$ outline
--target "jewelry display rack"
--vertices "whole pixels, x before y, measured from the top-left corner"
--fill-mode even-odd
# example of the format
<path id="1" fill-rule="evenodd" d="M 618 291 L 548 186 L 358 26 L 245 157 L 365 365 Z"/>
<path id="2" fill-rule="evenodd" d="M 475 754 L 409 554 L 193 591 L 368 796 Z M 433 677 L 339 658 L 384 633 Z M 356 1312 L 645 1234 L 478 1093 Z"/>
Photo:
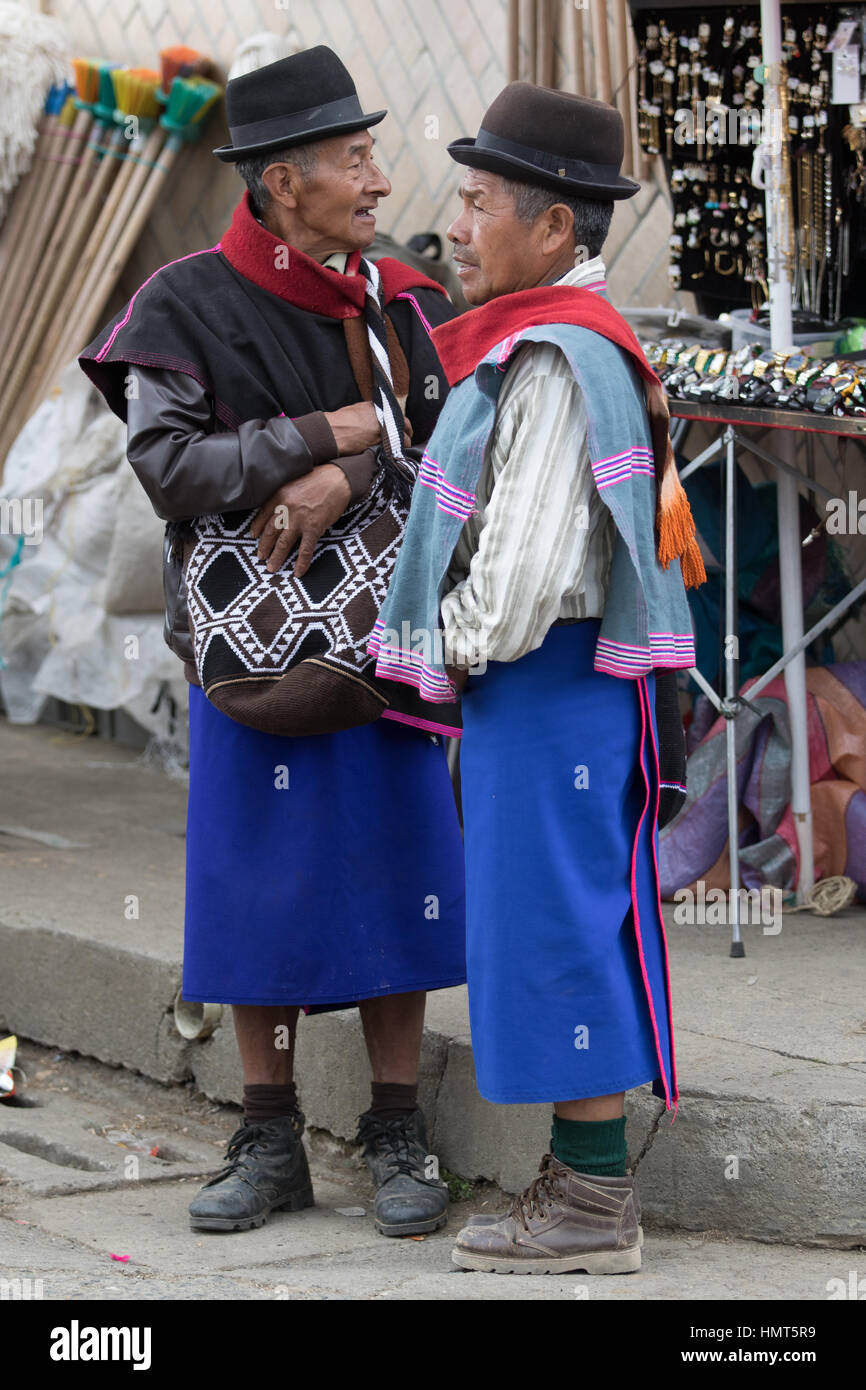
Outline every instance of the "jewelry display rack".
<path id="1" fill-rule="evenodd" d="M 742 427 L 774 428 L 783 432 L 780 448 L 789 452 L 796 437 L 808 432 L 858 438 L 866 443 L 866 421 L 800 412 L 700 403 L 670 399 L 671 418 L 711 421 L 724 427 L 718 439 L 682 470 L 681 479 L 720 456 L 725 456 L 725 635 L 737 638 L 736 491 L 738 450 L 747 450 L 777 470 L 777 517 L 782 617 L 782 657 L 741 696 L 739 689 L 739 665 L 736 639 L 724 643 L 725 693 L 721 698 L 697 670 L 689 672 L 726 721 L 726 764 L 729 841 L 731 956 L 745 955 L 740 923 L 739 812 L 734 721 L 746 705 L 780 673 L 784 672 L 791 737 L 791 808 L 798 845 L 797 902 L 801 903 L 814 885 L 814 857 L 808 745 L 805 649 L 866 593 L 865 579 L 808 632 L 804 632 L 798 486 L 802 483 L 826 499 L 830 491 L 798 471 L 789 460 L 758 445 L 741 431 Z M 786 190 L 785 144 L 779 133 L 784 107 L 781 86 L 783 75 L 782 18 L 780 0 L 760 0 L 761 49 L 764 72 L 764 105 L 769 131 L 765 184 L 767 285 L 769 290 L 770 348 L 781 353 L 793 346 L 793 285 Z M 672 11 L 686 8 L 699 11 L 733 7 L 724 0 L 668 0 L 630 0 L 632 10 Z M 786 9 L 806 0 L 784 0 Z"/>

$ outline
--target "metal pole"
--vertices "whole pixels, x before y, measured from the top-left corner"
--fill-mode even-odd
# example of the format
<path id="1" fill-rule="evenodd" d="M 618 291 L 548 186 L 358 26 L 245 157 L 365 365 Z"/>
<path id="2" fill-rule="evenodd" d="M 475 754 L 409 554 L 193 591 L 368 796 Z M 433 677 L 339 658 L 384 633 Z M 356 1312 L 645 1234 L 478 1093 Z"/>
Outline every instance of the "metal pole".
<path id="1" fill-rule="evenodd" d="M 781 73 L 781 15 L 778 0 L 761 0 L 762 54 L 765 67 L 764 113 L 765 139 L 769 133 L 771 154 L 766 204 L 768 270 L 770 294 L 771 347 L 779 351 L 792 345 L 792 268 L 788 254 L 790 234 L 790 191 L 783 187 L 783 148 L 788 132 L 782 128 Z M 791 731 L 791 805 L 799 848 L 798 903 L 802 901 L 815 882 L 809 769 L 805 654 L 801 651 L 784 669 Z M 777 482 L 777 518 L 779 542 L 783 651 L 796 645 L 803 635 L 803 616 L 798 483 L 785 471 L 780 471 Z M 790 451 L 793 442 L 789 436 L 783 436 Z"/>
<path id="2" fill-rule="evenodd" d="M 788 664 L 799 652 L 803 651 L 826 629 L 831 626 L 866 593 L 866 579 L 863 579 L 818 622 L 802 636 L 792 649 L 787 650 L 768 671 L 750 686 L 748 699 L 754 698 L 783 671 Z"/>
<path id="3" fill-rule="evenodd" d="M 790 346 L 792 337 L 792 268 L 787 254 L 791 229 L 789 225 L 790 190 L 785 190 L 783 172 L 783 147 L 789 133 L 783 129 L 781 92 L 782 34 L 779 0 L 761 0 L 762 57 L 765 69 L 763 118 L 763 138 L 769 149 L 769 166 L 765 175 L 766 192 L 765 209 L 767 256 L 770 297 L 771 346 L 778 349 Z"/>
<path id="4" fill-rule="evenodd" d="M 807 717 L 806 666 L 805 653 L 801 648 L 785 667 L 785 680 L 791 736 L 791 805 L 799 851 L 799 869 L 796 897 L 799 904 L 814 885 L 814 862 Z M 796 481 L 786 472 L 780 472 L 777 481 L 777 499 L 783 652 L 796 647 L 804 635 L 799 504 L 799 493 Z"/>
<path id="5" fill-rule="evenodd" d="M 726 446 L 725 499 L 725 647 L 726 757 L 730 878 L 730 893 L 731 957 L 742 957 L 745 953 L 740 931 L 739 908 L 739 804 L 737 778 L 735 713 L 739 682 L 737 615 L 736 518 L 736 450 L 734 429 L 727 427 L 724 436 Z"/>

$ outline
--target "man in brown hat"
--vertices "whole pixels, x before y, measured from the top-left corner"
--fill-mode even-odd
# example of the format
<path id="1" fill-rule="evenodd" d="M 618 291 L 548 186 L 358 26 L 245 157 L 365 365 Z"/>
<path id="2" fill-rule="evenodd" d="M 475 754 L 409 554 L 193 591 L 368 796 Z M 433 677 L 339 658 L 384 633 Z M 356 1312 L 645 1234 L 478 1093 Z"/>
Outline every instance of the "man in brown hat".
<path id="1" fill-rule="evenodd" d="M 624 133 L 618 111 L 602 103 L 515 82 L 488 109 L 477 138 L 456 140 L 448 151 L 463 168 L 460 212 L 447 231 L 465 297 L 476 309 L 432 334 L 452 390 L 425 452 L 406 536 L 372 644 L 382 675 L 415 680 L 427 700 L 444 700 L 463 687 L 462 789 L 467 879 L 467 966 L 472 1037 L 479 1091 L 493 1103 L 553 1102 L 552 1152 L 543 1157 L 539 1175 L 500 1218 L 472 1218 L 459 1234 L 453 1259 L 462 1268 L 504 1272 L 625 1272 L 641 1267 L 639 1207 L 626 1160 L 624 1093 L 646 1082 L 673 1109 L 677 1100 L 666 954 L 656 863 L 657 825 L 676 808 L 684 775 L 684 741 L 676 705 L 674 668 L 693 665 L 694 649 L 684 581 L 701 578 L 693 526 L 671 455 L 663 393 L 628 326 L 607 301 L 602 250 L 616 201 L 633 196 L 639 185 L 620 175 Z M 399 633 L 442 635 L 442 660 L 401 647 Z M 673 715 L 669 732 L 656 712 L 663 686 Z"/>

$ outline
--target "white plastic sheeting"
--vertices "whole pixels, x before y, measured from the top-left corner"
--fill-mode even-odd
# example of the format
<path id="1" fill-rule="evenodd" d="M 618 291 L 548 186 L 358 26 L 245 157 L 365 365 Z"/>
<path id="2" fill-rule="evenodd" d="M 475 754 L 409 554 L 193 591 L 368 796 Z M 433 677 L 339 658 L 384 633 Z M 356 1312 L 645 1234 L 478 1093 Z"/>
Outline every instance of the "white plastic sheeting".
<path id="1" fill-rule="evenodd" d="M 0 692 L 11 722 L 35 723 L 48 697 L 98 709 L 122 709 L 159 740 L 168 744 L 185 740 L 187 697 L 181 662 L 163 642 L 163 611 L 111 613 L 119 595 L 142 594 L 157 599 L 161 588 L 162 522 L 129 491 L 129 466 L 125 459 L 125 426 L 113 416 L 77 366 L 72 362 L 60 377 L 55 395 L 41 405 L 21 432 L 7 458 L 0 496 L 0 572 L 18 550 L 20 560 L 12 570 L 0 623 Z M 10 533 L 19 514 L 29 521 L 30 541 Z M 41 540 L 33 523 L 41 506 Z M 111 556 L 111 591 L 106 577 Z M 0 578 L 0 602 L 6 581 Z"/>

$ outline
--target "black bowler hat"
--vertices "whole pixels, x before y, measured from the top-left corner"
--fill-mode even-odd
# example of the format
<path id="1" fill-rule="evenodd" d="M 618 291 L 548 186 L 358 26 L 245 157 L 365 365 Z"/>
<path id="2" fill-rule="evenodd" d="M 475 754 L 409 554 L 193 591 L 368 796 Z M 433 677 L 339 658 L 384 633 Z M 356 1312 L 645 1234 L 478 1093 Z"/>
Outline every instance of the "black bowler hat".
<path id="1" fill-rule="evenodd" d="M 455 162 L 591 200 L 616 201 L 631 197 L 640 190 L 640 184 L 619 174 L 624 150 L 624 127 L 620 111 L 604 102 L 524 82 L 512 82 L 497 96 L 483 117 L 477 138 L 460 138 L 446 147 Z"/>
<path id="2" fill-rule="evenodd" d="M 224 92 L 231 143 L 212 151 L 223 161 L 234 162 L 252 155 L 312 142 L 376 125 L 387 114 L 386 110 L 364 114 L 351 75 L 337 55 L 328 46 L 320 45 L 269 64 L 229 81 Z"/>

